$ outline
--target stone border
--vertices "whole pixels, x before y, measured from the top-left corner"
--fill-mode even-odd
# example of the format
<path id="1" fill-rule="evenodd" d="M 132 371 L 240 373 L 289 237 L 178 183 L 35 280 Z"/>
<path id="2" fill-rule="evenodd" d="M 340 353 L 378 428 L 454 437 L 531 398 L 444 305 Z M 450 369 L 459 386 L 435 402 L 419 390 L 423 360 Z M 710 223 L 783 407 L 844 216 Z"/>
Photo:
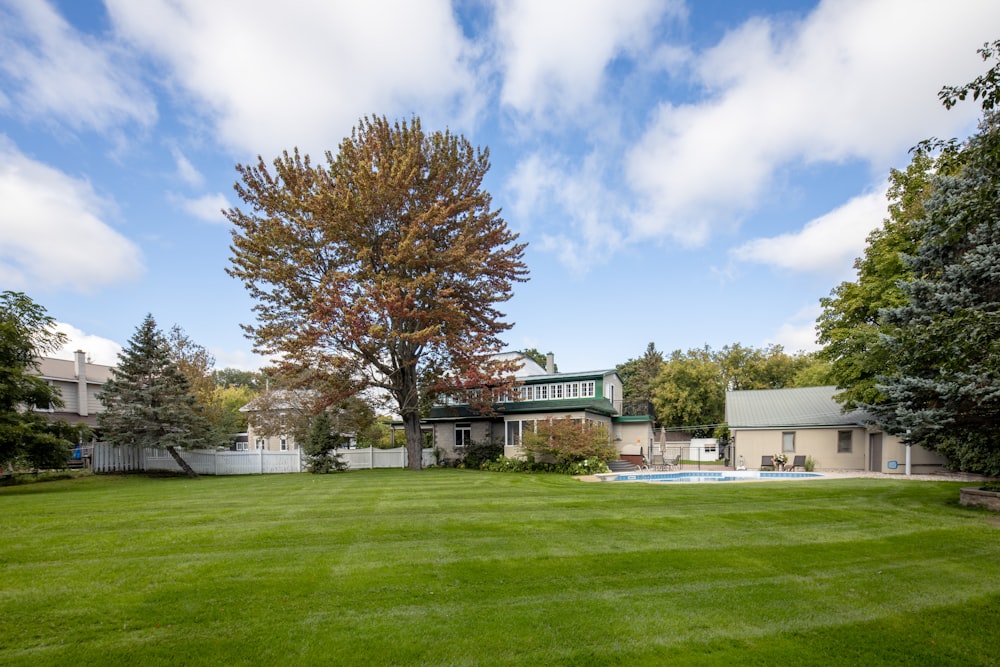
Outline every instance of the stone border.
<path id="1" fill-rule="evenodd" d="M 960 504 L 967 506 L 982 506 L 994 511 L 1000 511 L 1000 492 L 988 491 L 974 487 L 961 488 L 960 495 Z"/>

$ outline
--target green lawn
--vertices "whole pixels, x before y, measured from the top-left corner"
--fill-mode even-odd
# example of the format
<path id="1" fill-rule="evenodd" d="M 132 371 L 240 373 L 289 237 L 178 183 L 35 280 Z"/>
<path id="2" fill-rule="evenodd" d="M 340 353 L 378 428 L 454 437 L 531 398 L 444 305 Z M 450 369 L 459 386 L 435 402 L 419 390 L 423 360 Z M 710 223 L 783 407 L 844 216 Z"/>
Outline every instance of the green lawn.
<path id="1" fill-rule="evenodd" d="M 666 485 L 587 483 L 559 476 L 432 470 L 205 478 L 94 477 L 0 488 L 0 665 L 190 664 L 563 665 L 609 664 L 768 665 L 852 664 L 995 665 L 1000 661 L 1000 517 L 957 505 L 959 483 L 871 480 Z"/>

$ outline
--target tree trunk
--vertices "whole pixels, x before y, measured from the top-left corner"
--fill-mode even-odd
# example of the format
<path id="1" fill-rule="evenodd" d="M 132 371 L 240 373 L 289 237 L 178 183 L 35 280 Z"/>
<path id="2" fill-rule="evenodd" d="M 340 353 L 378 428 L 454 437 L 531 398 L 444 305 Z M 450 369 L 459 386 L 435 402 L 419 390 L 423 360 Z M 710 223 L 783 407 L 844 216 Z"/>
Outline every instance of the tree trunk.
<path id="1" fill-rule="evenodd" d="M 422 458 L 423 440 L 420 425 L 420 417 L 418 412 L 414 412 L 403 415 L 404 429 L 406 436 L 406 444 L 408 464 L 407 467 L 412 470 L 422 470 Z"/>
<path id="2" fill-rule="evenodd" d="M 199 476 L 180 455 L 175 446 L 171 445 L 166 448 L 173 458 L 189 478 L 196 478 Z"/>

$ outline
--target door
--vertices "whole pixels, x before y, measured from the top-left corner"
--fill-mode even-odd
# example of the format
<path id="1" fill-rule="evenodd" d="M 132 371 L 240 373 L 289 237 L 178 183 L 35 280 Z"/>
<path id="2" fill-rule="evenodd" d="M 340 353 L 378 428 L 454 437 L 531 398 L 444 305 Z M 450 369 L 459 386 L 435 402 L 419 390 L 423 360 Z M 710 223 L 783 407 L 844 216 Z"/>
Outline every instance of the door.
<path id="1" fill-rule="evenodd" d="M 874 433 L 869 435 L 869 471 L 882 472 L 882 433 Z"/>

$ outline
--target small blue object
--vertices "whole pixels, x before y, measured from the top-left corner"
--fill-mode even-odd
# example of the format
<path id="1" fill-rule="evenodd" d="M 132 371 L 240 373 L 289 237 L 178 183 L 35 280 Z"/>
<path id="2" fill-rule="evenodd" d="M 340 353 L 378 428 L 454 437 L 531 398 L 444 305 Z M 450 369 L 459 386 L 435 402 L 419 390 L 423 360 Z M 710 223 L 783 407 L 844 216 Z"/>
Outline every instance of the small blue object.
<path id="1" fill-rule="evenodd" d="M 899 467 L 899 463 L 895 460 L 891 460 L 887 462 L 887 467 L 890 469 L 894 470 L 898 468 Z"/>

